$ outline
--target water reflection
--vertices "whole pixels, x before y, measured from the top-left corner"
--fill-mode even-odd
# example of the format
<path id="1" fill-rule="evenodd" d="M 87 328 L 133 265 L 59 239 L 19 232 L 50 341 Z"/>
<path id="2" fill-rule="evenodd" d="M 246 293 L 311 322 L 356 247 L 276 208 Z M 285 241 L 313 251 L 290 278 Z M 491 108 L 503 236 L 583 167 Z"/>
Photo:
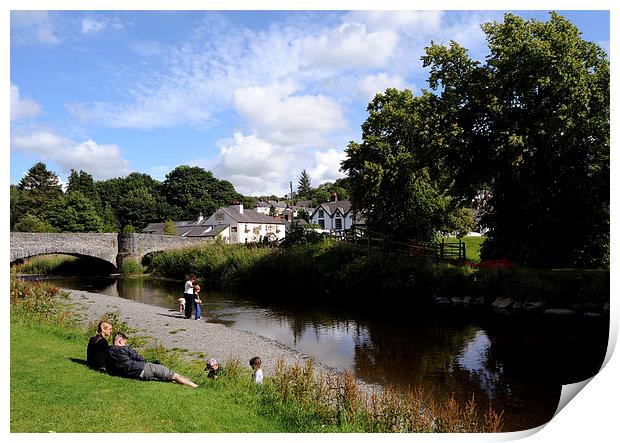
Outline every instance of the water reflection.
<path id="1" fill-rule="evenodd" d="M 407 388 L 419 388 L 440 398 L 453 395 L 463 403 L 474 396 L 482 411 L 490 405 L 499 410 L 505 410 L 505 431 L 527 429 L 544 424 L 554 415 L 562 384 L 583 380 L 595 374 L 603 360 L 607 345 L 608 323 L 602 322 L 596 325 L 581 322 L 545 321 L 536 318 L 504 317 L 486 312 L 457 310 L 397 312 L 392 315 L 348 313 L 320 306 L 268 304 L 239 295 L 207 292 L 202 319 L 259 334 L 278 341 L 339 369 L 353 371 L 357 377 L 370 383 Z M 98 292 L 174 309 L 183 288 L 182 282 L 129 279 L 80 279 L 62 279 L 61 286 Z"/>

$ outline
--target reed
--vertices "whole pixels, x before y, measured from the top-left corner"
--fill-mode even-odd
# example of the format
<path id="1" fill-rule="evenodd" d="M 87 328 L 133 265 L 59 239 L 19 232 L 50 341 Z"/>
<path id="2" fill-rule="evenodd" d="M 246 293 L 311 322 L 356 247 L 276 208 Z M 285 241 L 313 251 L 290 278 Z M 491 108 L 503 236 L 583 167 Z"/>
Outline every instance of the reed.
<path id="1" fill-rule="evenodd" d="M 276 365 L 274 373 L 267 385 L 266 395 L 272 403 L 284 408 L 288 407 L 292 404 L 301 405 L 308 415 L 318 416 L 328 423 L 363 432 L 501 432 L 503 421 L 503 413 L 488 409 L 482 417 L 473 397 L 464 405 L 460 405 L 453 397 L 440 404 L 421 390 L 399 390 L 392 388 L 378 389 L 361 386 L 349 371 L 339 374 L 331 374 L 317 373 L 311 360 L 303 366 L 297 364 L 286 366 L 280 358 Z"/>

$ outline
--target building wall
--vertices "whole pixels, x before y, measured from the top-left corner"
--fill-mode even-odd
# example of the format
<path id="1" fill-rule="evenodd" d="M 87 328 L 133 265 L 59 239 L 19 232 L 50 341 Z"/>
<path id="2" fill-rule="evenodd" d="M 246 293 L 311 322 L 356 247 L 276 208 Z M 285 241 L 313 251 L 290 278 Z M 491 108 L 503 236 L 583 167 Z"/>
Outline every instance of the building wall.
<path id="1" fill-rule="evenodd" d="M 319 215 L 321 208 L 318 208 L 315 212 L 312 218 L 311 222 L 315 224 L 320 224 L 320 220 L 324 220 L 324 229 L 332 231 L 337 230 L 336 225 L 336 219 L 339 218 L 342 220 L 342 225 L 340 229 L 350 229 L 353 223 L 352 216 L 352 212 L 350 212 L 344 217 L 339 210 L 331 216 L 324 209 L 324 217 L 320 218 Z"/>
<path id="2" fill-rule="evenodd" d="M 226 224 L 230 226 L 228 234 L 226 236 L 225 242 L 230 244 L 259 242 L 265 236 L 272 232 L 279 239 L 283 239 L 285 235 L 285 230 L 284 225 L 280 224 L 254 223 L 239 223 L 224 211 L 219 208 L 205 223 L 215 225 Z M 222 238 L 224 239 L 224 235 L 222 232 Z"/>

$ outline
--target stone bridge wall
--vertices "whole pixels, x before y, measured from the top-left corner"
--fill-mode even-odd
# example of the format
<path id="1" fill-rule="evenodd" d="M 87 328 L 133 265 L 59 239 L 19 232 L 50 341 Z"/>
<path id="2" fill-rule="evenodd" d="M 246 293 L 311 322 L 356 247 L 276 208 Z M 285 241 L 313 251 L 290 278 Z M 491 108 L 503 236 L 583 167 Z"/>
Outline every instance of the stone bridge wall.
<path id="1" fill-rule="evenodd" d="M 10 232 L 11 262 L 45 254 L 64 254 L 95 257 L 107 261 L 120 269 L 124 260 L 131 259 L 140 260 L 149 253 L 182 247 L 198 243 L 204 243 L 205 239 L 135 233 L 129 234 L 105 233 L 32 233 Z"/>

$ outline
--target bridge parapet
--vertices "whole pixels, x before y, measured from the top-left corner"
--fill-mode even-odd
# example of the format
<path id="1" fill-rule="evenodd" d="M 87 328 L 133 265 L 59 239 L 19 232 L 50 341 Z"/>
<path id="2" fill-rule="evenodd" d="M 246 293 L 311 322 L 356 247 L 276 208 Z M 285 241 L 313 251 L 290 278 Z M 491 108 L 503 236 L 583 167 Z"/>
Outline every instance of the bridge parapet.
<path id="1" fill-rule="evenodd" d="M 141 261 L 144 256 L 150 253 L 183 247 L 199 243 L 205 243 L 206 239 L 174 236 L 133 233 L 129 234 L 105 233 L 34 233 L 10 232 L 11 262 L 39 255 L 50 254 L 64 254 L 95 257 L 106 261 L 114 265 L 117 269 L 121 271 L 123 261 L 130 259 Z"/>
<path id="2" fill-rule="evenodd" d="M 10 232 L 10 248 L 11 262 L 38 255 L 49 254 L 66 254 L 96 257 L 116 265 L 116 256 L 118 252 L 117 233 L 32 233 Z"/>

